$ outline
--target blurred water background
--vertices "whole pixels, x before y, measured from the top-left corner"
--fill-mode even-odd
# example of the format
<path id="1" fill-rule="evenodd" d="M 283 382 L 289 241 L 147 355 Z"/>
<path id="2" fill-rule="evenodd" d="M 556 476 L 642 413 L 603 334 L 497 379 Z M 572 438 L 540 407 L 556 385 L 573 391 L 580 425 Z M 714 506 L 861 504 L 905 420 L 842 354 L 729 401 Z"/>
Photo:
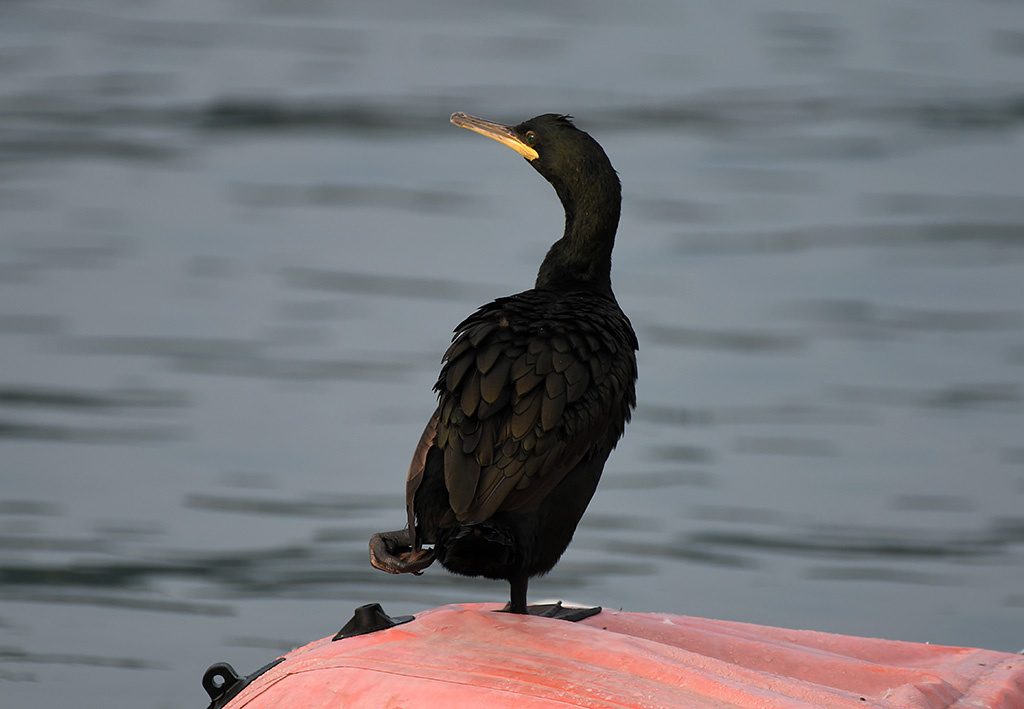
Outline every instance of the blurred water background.
<path id="1" fill-rule="evenodd" d="M 1017 651 L 1024 638 L 1024 4 L 992 0 L 470 3 L 158 0 L 13 0 L 0 4 L 0 692 L 3 706 L 205 707 L 199 679 L 210 662 L 226 660 L 246 674 L 294 646 L 336 632 L 357 605 L 379 600 L 393 614 L 459 601 L 505 601 L 506 584 L 455 578 L 437 567 L 420 578 L 387 576 L 368 566 L 369 533 L 402 526 L 403 478 L 415 443 L 435 404 L 431 388 L 452 327 L 482 302 L 530 287 L 547 246 L 562 233 L 562 212 L 551 188 L 513 152 L 447 123 L 454 109 L 514 123 L 541 112 L 567 112 L 604 145 L 624 183 L 624 208 L 612 275 L 616 293 L 641 338 L 638 410 L 567 555 L 531 596 L 906 640 Z"/>

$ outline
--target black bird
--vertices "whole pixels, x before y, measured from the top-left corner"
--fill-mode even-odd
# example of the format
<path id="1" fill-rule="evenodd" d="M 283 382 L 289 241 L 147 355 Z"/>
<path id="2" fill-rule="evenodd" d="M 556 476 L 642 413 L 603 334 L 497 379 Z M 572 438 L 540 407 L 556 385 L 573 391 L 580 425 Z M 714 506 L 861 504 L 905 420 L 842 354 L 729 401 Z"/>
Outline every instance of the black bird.
<path id="1" fill-rule="evenodd" d="M 512 588 L 508 611 L 525 614 L 528 579 L 551 570 L 566 548 L 597 486 L 607 458 L 621 436 L 635 406 L 637 340 L 630 322 L 615 300 L 610 283 L 611 256 L 621 210 L 620 180 L 600 145 L 565 116 L 546 113 L 511 127 L 456 112 L 450 122 L 494 139 L 519 153 L 552 184 L 565 210 L 565 234 L 553 244 L 540 267 L 534 288 L 484 305 L 457 327 L 435 387 L 440 404 L 428 423 L 413 456 L 406 487 L 407 529 L 375 534 L 370 543 L 371 563 L 389 573 L 419 572 L 436 560 L 456 574 L 509 580 Z"/>

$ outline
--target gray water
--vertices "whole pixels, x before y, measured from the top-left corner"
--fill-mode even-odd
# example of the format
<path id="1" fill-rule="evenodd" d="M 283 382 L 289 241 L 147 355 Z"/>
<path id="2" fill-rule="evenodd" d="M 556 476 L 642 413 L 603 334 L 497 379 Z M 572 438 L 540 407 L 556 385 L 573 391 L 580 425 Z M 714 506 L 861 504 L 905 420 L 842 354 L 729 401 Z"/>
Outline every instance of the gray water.
<path id="1" fill-rule="evenodd" d="M 641 340 L 638 409 L 566 556 L 551 574 L 532 583 L 530 596 L 914 641 L 1019 651 L 1024 640 L 1024 6 L 1013 1 L 913 0 L 497 4 L 155 0 L 144 2 L 35 0 L 0 4 L 0 697 L 4 706 L 195 707 L 208 703 L 198 681 L 208 664 L 225 659 L 246 674 L 294 646 L 336 632 L 357 605 L 379 600 L 393 614 L 454 602 L 506 600 L 506 584 L 457 578 L 432 568 L 422 577 L 390 577 L 369 567 L 365 545 L 370 532 L 402 526 L 404 471 L 434 400 L 430 390 L 453 326 L 480 303 L 530 286 L 547 246 L 561 233 L 562 214 L 551 188 L 511 151 L 447 123 L 455 109 L 513 123 L 541 112 L 568 112 L 604 145 L 624 183 L 624 210 L 615 256 L 613 285 Z"/>

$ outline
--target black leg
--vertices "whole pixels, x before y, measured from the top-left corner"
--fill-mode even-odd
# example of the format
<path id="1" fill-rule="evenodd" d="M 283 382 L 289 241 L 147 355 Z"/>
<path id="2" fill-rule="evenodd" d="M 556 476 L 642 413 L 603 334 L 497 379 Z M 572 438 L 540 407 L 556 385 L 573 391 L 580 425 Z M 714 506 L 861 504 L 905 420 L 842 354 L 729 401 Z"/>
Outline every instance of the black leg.
<path id="1" fill-rule="evenodd" d="M 509 578 L 511 589 L 511 596 L 509 605 L 507 607 L 508 612 L 520 614 L 527 614 L 527 598 L 528 576 L 524 575 Z"/>
<path id="2" fill-rule="evenodd" d="M 527 589 L 529 577 L 525 575 L 521 575 L 510 578 L 511 594 L 510 602 L 503 608 L 502 612 L 521 614 L 565 620 L 573 622 L 601 613 L 601 607 L 584 608 L 572 607 L 563 607 L 560 601 L 552 604 L 527 606 Z"/>

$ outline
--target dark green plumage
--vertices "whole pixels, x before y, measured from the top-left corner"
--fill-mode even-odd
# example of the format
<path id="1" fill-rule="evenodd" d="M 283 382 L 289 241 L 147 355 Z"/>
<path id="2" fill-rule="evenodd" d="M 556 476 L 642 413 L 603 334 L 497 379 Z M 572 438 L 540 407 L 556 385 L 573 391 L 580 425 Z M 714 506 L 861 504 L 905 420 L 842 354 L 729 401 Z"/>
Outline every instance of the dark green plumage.
<path id="1" fill-rule="evenodd" d="M 546 254 L 533 289 L 486 304 L 457 327 L 437 381 L 438 406 L 417 447 L 407 480 L 408 529 L 373 535 L 370 557 L 376 567 L 393 573 L 418 572 L 436 558 L 448 569 L 458 574 L 506 579 L 512 583 L 511 611 L 526 612 L 527 579 L 548 572 L 563 554 L 596 488 L 607 457 L 622 434 L 635 403 L 637 341 L 629 321 L 616 303 L 610 284 L 611 256 L 621 203 L 619 180 L 601 147 L 566 117 L 547 113 L 511 128 L 455 113 L 452 122 L 494 138 L 520 152 L 553 186 L 566 211 L 565 232 Z"/>

